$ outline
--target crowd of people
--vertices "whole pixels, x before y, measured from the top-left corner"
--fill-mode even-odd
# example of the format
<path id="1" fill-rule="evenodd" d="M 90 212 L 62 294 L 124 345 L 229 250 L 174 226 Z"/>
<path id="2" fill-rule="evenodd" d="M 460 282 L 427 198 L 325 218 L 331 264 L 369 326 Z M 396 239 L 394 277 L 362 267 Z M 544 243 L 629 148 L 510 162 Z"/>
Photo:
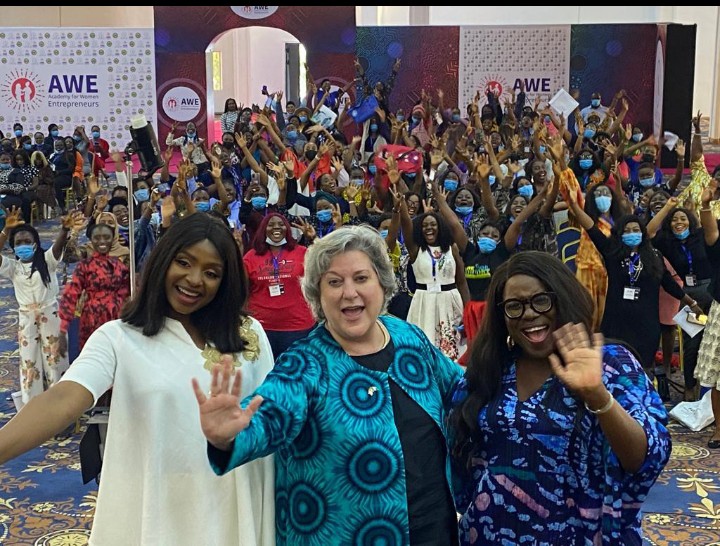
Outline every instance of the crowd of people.
<path id="1" fill-rule="evenodd" d="M 123 158 L 103 143 L 98 126 L 63 139 L 53 123 L 46 137 L 41 133 L 0 140 L 0 192 L 6 217 L 0 243 L 8 242 L 17 258 L 1 257 L 0 274 L 12 278 L 20 308 L 21 388 L 26 407 L 0 431 L 0 463 L 27 451 L 63 429 L 112 390 L 111 415 L 91 544 L 406 544 L 428 546 L 455 544 L 636 544 L 641 540 L 641 504 L 671 454 L 667 417 L 669 357 L 675 341 L 672 318 L 683 306 L 706 323 L 702 333 L 684 342 L 685 397 L 697 396 L 697 382 L 711 389 L 715 408 L 720 409 L 719 169 L 709 174 L 704 162 L 698 114 L 691 120 L 690 177 L 684 177 L 685 144 L 676 142 L 677 170 L 668 177 L 657 167 L 661 143 L 645 128 L 623 123 L 632 105 L 622 89 L 606 107 L 598 92 L 568 120 L 538 99 L 528 105 L 524 88 L 503 97 L 478 93 L 468 105 L 444 105 L 445 93 L 421 91 L 418 103 L 390 110 L 398 59 L 387 82 L 369 82 L 359 61 L 354 93 L 309 80 L 309 95 L 297 104 L 269 91 L 264 106 L 245 107 L 229 98 L 221 115 L 222 139 L 211 144 L 192 122 L 170 128 L 162 171 L 127 178 Z M 38 198 L 63 215 L 53 248 L 44 251 L 28 212 Z M 80 322 L 80 356 L 67 368 L 67 331 L 76 316 Z M 577 232 L 577 251 L 569 261 L 559 238 L 559 217 Z M 55 274 L 60 259 L 77 264 L 61 295 Z M 98 182 L 113 162 L 119 184 L 111 189 Z M 79 201 L 75 209 L 63 201 L 70 187 Z M 720 426 L 707 445 L 720 448 Z"/>

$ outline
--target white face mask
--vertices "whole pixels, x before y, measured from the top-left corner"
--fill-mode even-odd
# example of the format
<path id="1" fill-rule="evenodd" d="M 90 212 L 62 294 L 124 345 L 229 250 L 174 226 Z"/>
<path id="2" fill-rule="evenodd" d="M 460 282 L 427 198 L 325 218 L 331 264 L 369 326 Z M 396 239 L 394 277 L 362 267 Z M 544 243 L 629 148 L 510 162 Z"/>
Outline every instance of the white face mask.
<path id="1" fill-rule="evenodd" d="M 288 243 L 285 237 L 280 241 L 279 242 L 275 242 L 271 239 L 268 237 L 266 237 L 266 243 L 271 246 L 282 246 Z"/>

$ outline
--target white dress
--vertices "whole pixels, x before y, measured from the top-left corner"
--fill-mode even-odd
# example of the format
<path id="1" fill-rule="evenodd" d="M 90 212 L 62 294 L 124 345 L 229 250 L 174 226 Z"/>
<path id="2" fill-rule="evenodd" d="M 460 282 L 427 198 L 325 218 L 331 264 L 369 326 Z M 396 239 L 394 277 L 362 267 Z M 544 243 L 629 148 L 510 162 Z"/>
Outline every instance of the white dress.
<path id="1" fill-rule="evenodd" d="M 428 250 L 419 250 L 415 261 L 412 265 L 416 283 L 426 285 L 427 289 L 418 287 L 414 293 L 408 314 L 407 321 L 420 327 L 434 345 L 440 349 L 447 357 L 456 360 L 459 355 L 460 336 L 456 328 L 462 321 L 463 304 L 458 288 L 443 291 L 441 287 L 455 284 L 456 264 L 451 249 L 442 254 L 439 247 L 430 246 Z M 433 253 L 435 264 L 435 274 L 433 277 L 433 259 L 430 252 Z"/>
<path id="2" fill-rule="evenodd" d="M 141 330 L 117 320 L 106 323 L 91 335 L 82 351 L 61 380 L 78 382 L 93 394 L 95 401 L 112 386 L 113 390 L 97 505 L 90 542 L 90 546 L 171 546 L 194 545 L 233 546 L 275 546 L 274 464 L 272 456 L 251 462 L 222 477 L 215 475 L 208 461 L 206 440 L 200 428 L 198 405 L 191 385 L 191 378 L 196 377 L 205 393 L 209 390 L 211 375 L 204 367 L 205 359 L 179 321 L 166 318 L 164 328 L 154 337 L 143 336 Z M 259 323 L 253 319 L 252 330 L 259 335 L 260 357 L 250 362 L 238 354 L 243 371 L 242 398 L 252 393 L 273 367 L 272 349 Z"/>

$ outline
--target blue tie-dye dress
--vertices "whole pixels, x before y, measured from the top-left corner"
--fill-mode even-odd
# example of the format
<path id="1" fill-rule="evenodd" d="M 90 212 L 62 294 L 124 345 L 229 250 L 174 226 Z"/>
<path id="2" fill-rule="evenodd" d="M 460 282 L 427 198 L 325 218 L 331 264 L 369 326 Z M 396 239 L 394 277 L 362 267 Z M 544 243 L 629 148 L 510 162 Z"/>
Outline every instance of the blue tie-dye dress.
<path id="1" fill-rule="evenodd" d="M 609 446 L 596 417 L 587 411 L 553 374 L 527 401 L 519 401 L 516 388 L 516 368 L 514 362 L 506 368 L 500 391 L 494 400 L 480 411 L 478 420 L 482 439 L 473 460 L 473 479 L 464 492 L 458 490 L 457 507 L 463 514 L 460 524 L 461 544 L 504 546 L 516 545 L 551 546 L 628 546 L 641 544 L 641 505 L 652 485 L 668 460 L 671 449 L 666 410 L 638 362 L 627 349 L 618 345 L 605 346 L 603 381 L 617 402 L 643 427 L 648 439 L 646 460 L 633 475 L 624 471 Z M 454 403 L 460 403 L 467 394 L 464 379 L 455 394 Z"/>

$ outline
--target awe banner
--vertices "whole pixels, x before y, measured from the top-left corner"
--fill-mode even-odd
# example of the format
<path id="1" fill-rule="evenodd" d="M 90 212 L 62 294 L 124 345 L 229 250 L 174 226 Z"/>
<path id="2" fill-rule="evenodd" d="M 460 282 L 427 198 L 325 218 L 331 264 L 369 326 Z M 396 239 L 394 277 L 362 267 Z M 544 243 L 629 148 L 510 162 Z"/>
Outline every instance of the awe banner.
<path id="1" fill-rule="evenodd" d="M 107 140 L 113 148 L 123 149 L 131 139 L 128 128 L 131 117 L 142 113 L 155 126 L 156 110 L 154 33 L 152 29 L 74 28 L 58 29 L 0 28 L 0 129 L 7 135 L 12 135 L 12 125 L 17 122 L 22 123 L 25 135 L 40 131 L 48 135 L 48 124 L 55 123 L 59 126 L 61 136 L 72 135 L 75 127 L 83 125 L 89 135 L 92 124 L 100 126 L 102 138 Z"/>
<path id="2" fill-rule="evenodd" d="M 504 99 L 509 99 L 512 89 L 517 94 L 520 89 L 520 82 L 524 82 L 527 102 L 531 105 L 539 94 L 544 103 L 561 88 L 568 90 L 570 61 L 570 25 L 547 26 L 541 25 L 519 27 L 501 26 L 460 27 L 459 84 L 459 105 L 467 105 L 479 90 L 481 94 L 480 105 L 485 104 L 485 92 L 490 89 Z"/>

